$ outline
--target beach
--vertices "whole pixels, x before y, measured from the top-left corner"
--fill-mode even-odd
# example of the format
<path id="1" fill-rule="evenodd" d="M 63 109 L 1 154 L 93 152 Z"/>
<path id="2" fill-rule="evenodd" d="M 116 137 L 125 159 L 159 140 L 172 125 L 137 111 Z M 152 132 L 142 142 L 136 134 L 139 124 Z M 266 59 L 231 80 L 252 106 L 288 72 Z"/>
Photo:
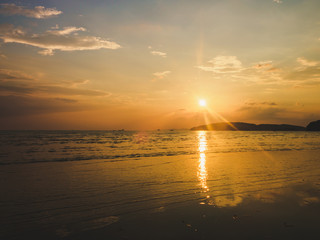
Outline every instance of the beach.
<path id="1" fill-rule="evenodd" d="M 20 164 L 4 164 L 0 165 L 1 204 L 0 233 L 1 239 L 160 239 L 315 239 L 320 233 L 318 219 L 320 208 L 320 173 L 319 162 L 320 150 L 316 144 L 311 149 L 295 150 L 278 150 L 266 151 L 259 149 L 255 151 L 230 152 L 214 152 L 212 144 L 214 133 L 201 132 L 171 133 L 171 143 L 183 138 L 196 139 L 193 152 L 183 155 L 178 147 L 190 144 L 190 139 L 175 146 L 177 154 L 165 156 L 155 156 L 127 158 L 123 157 L 74 161 L 46 161 Z M 305 143 L 310 141 L 301 133 L 282 133 L 282 138 L 303 136 Z M 221 142 L 230 139 L 230 134 L 219 133 Z M 283 142 L 272 142 L 274 148 Z M 237 133 L 237 140 L 241 133 Z"/>

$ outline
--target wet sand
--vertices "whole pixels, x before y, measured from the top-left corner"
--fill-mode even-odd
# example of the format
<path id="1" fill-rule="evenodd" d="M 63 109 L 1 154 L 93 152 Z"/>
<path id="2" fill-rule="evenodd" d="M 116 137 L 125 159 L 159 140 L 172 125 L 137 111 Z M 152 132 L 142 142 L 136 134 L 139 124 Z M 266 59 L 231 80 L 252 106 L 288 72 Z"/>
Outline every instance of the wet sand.
<path id="1" fill-rule="evenodd" d="M 85 161 L 6 165 L 0 166 L 1 205 L 0 230 L 0 239 L 183 239 L 317 239 L 320 234 L 320 224 L 318 220 L 320 211 L 320 150 L 207 154 L 201 150 L 201 143 L 199 153 L 191 156 L 181 156 L 146 158 L 124 161 Z"/>

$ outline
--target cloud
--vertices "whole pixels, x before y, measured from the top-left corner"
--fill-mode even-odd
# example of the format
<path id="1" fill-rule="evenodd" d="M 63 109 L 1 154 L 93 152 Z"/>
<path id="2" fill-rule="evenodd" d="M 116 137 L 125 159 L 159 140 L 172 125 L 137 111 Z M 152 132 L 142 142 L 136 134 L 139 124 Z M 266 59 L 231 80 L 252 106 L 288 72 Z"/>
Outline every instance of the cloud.
<path id="1" fill-rule="evenodd" d="M 238 80 L 238 81 L 242 81 L 248 85 L 280 85 L 284 84 L 283 79 L 282 80 L 283 71 L 281 68 L 275 67 L 272 61 L 261 61 L 253 64 L 249 67 L 243 68 L 243 70 L 230 76 L 231 79 L 231 77 Z"/>
<path id="2" fill-rule="evenodd" d="M 38 51 L 39 54 L 45 56 L 50 56 L 54 55 L 54 53 L 52 49 L 46 49 Z"/>
<path id="3" fill-rule="evenodd" d="M 88 107 L 82 104 L 78 104 L 76 100 L 71 99 L 42 97 L 24 96 L 6 95 L 8 96 L 0 96 L 0 112 L 2 113 L 0 119 L 13 116 L 22 116 L 39 114 L 43 114 L 59 112 L 65 112 L 80 111 Z"/>
<path id="4" fill-rule="evenodd" d="M 253 67 L 251 68 L 258 70 L 258 71 L 271 72 L 275 72 L 280 71 L 280 68 L 278 68 L 273 66 L 273 62 L 271 61 L 263 61 L 265 62 L 260 62 L 257 64 L 253 65 Z"/>
<path id="5" fill-rule="evenodd" d="M 84 85 L 89 83 L 91 81 L 87 79 L 84 80 L 80 80 L 72 81 L 72 87 L 76 87 L 80 85 Z"/>
<path id="6" fill-rule="evenodd" d="M 218 81 L 241 82 L 247 85 L 274 85 L 285 84 L 282 80 L 283 70 L 275 66 L 272 61 L 262 61 L 255 63 L 253 63 L 247 66 L 243 65 L 241 61 L 235 56 L 218 56 L 207 62 L 212 65 L 206 64 L 208 65 L 196 66 L 201 70 L 209 72 L 213 72 L 212 79 Z M 226 78 L 225 74 L 228 74 L 228 77 Z"/>
<path id="7" fill-rule="evenodd" d="M 20 95 L 39 94 L 59 96 L 87 96 L 91 97 L 95 96 L 102 97 L 110 96 L 112 94 L 101 90 L 97 90 L 77 87 L 80 85 L 87 84 L 90 80 L 81 80 L 59 84 L 55 83 L 48 83 L 44 84 L 39 81 L 34 77 L 23 72 L 15 70 L 9 69 L 0 69 L 0 95 Z"/>
<path id="8" fill-rule="evenodd" d="M 266 62 L 261 62 L 253 66 L 253 68 L 258 69 L 263 69 L 272 67 L 272 61 L 264 61 Z"/>
<path id="9" fill-rule="evenodd" d="M 274 89 L 275 86 L 306 87 L 320 85 L 320 62 L 308 60 L 302 57 L 297 58 L 296 60 L 299 64 L 299 68 L 291 69 L 276 66 L 272 61 L 262 61 L 255 63 L 250 66 L 243 66 L 236 56 L 218 56 L 209 61 L 210 64 L 203 66 L 198 66 L 199 69 L 210 72 L 217 73 L 213 75 L 213 79 L 235 82 L 241 82 L 247 85 L 264 87 L 264 91 L 272 92 L 271 91 L 269 86 Z M 228 74 L 227 80 L 223 74 Z"/>
<path id="10" fill-rule="evenodd" d="M 231 73 L 243 71 L 242 64 L 238 59 L 236 56 L 218 56 L 207 62 L 211 65 L 209 66 L 198 66 L 198 68 L 204 71 L 219 73 Z"/>
<path id="11" fill-rule="evenodd" d="M 164 58 L 168 55 L 166 53 L 158 51 L 152 51 L 150 52 L 152 55 L 164 57 Z"/>
<path id="12" fill-rule="evenodd" d="M 55 35 L 66 35 L 77 32 L 82 31 L 86 31 L 86 29 L 82 27 L 79 28 L 75 27 L 64 27 L 63 29 L 59 30 L 58 31 L 59 27 L 60 26 L 57 26 L 53 28 L 58 30 L 48 30 L 47 33 Z"/>
<path id="13" fill-rule="evenodd" d="M 284 3 L 280 0 L 273 0 L 273 2 L 277 3 L 278 4 Z"/>
<path id="14" fill-rule="evenodd" d="M 66 27 L 62 29 L 49 30 L 44 33 L 40 34 L 30 34 L 25 31 L 21 28 L 17 27 L 17 28 L 10 24 L 2 24 L 0 27 L 0 38 L 6 43 L 18 43 L 32 46 L 37 47 L 44 50 L 39 51 L 39 54 L 46 55 L 54 55 L 54 50 L 67 51 L 87 50 L 108 49 L 117 49 L 121 47 L 120 45 L 114 42 L 103 39 L 99 37 L 91 36 L 83 36 L 78 34 L 79 30 L 80 32 L 86 31 L 85 28 L 70 27 Z"/>
<path id="15" fill-rule="evenodd" d="M 0 52 L 0 58 L 4 59 L 8 59 L 6 58 L 8 57 Z"/>
<path id="16" fill-rule="evenodd" d="M 295 60 L 300 64 L 300 66 L 293 70 L 287 73 L 284 77 L 284 79 L 290 82 L 295 84 L 294 88 L 299 88 L 303 86 L 312 86 L 319 85 L 320 83 L 320 62 L 314 61 L 310 61 L 304 58 L 304 57 L 300 57 Z"/>
<path id="17" fill-rule="evenodd" d="M 295 82 L 300 85 L 302 84 L 305 85 L 316 85 L 320 84 L 320 67 L 318 66 L 310 66 L 308 67 L 300 68 L 288 73 L 285 77 L 285 79 Z"/>
<path id="18" fill-rule="evenodd" d="M 171 72 L 172 71 L 165 71 L 161 72 L 157 72 L 152 74 L 159 79 L 162 79 L 168 76 Z"/>
<path id="19" fill-rule="evenodd" d="M 0 14 L 7 15 L 20 15 L 32 18 L 41 19 L 43 19 L 59 15 L 63 12 L 53 8 L 46 8 L 42 6 L 37 6 L 33 8 L 35 9 L 28 9 L 22 6 L 16 6 L 18 5 L 11 3 L 13 4 L 0 4 Z"/>
<path id="20" fill-rule="evenodd" d="M 33 80 L 33 77 L 20 71 L 8 69 L 0 69 L 0 82 L 12 81 L 19 80 Z"/>
<path id="21" fill-rule="evenodd" d="M 296 59 L 298 63 L 299 63 L 303 66 L 308 67 L 313 67 L 318 65 L 320 63 L 315 61 L 310 61 L 302 57 L 300 57 Z"/>
<path id="22" fill-rule="evenodd" d="M 239 115 L 240 118 L 249 119 L 252 121 L 264 122 L 265 123 L 280 122 L 287 118 L 286 116 L 288 111 L 287 109 L 279 107 L 273 106 L 263 106 L 257 105 L 259 106 L 244 106 L 239 109 L 235 112 Z"/>
<path id="23" fill-rule="evenodd" d="M 29 94 L 37 94 L 41 93 L 58 96 L 56 95 L 69 96 L 105 96 L 103 97 L 112 95 L 110 93 L 98 90 L 85 89 L 79 88 L 62 86 L 58 85 L 45 85 L 35 86 L 34 84 L 30 84 L 19 82 L 21 83 L 13 82 L 1 82 L 0 80 L 0 90 L 2 95 L 15 94 L 19 95 L 24 94 L 24 95 Z"/>
<path id="24" fill-rule="evenodd" d="M 74 103 L 78 102 L 78 101 L 74 99 L 64 98 L 54 98 L 54 100 L 55 100 L 67 103 Z"/>
<path id="25" fill-rule="evenodd" d="M 271 106 L 267 105 L 257 105 L 251 106 L 246 104 L 240 107 L 233 112 L 233 118 L 237 119 L 237 121 L 243 121 L 257 123 L 274 123 L 283 124 L 287 123 L 292 124 L 299 125 L 303 126 L 312 119 L 317 119 L 314 113 L 307 110 L 303 110 L 293 104 L 291 106 L 283 107 L 284 106 L 274 105 Z"/>
<path id="26" fill-rule="evenodd" d="M 276 72 L 281 71 L 281 69 L 276 67 L 272 67 L 266 70 L 268 72 Z"/>
<path id="27" fill-rule="evenodd" d="M 251 100 L 248 101 L 247 102 L 246 100 L 245 105 L 252 106 L 274 106 L 278 105 L 277 103 L 273 102 L 266 102 L 268 101 L 264 102 L 255 102 Z"/>

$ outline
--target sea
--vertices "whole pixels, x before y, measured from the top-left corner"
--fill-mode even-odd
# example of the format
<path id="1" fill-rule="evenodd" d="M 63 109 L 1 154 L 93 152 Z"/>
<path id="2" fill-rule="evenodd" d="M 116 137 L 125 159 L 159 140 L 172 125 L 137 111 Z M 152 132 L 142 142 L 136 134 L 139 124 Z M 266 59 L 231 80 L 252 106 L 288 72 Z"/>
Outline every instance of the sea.
<path id="1" fill-rule="evenodd" d="M 319 232 L 318 215 L 320 208 L 320 132 L 226 131 L 192 131 L 186 130 L 128 131 L 0 131 L 0 239 L 199 239 L 298 239 L 303 236 L 312 237 Z"/>

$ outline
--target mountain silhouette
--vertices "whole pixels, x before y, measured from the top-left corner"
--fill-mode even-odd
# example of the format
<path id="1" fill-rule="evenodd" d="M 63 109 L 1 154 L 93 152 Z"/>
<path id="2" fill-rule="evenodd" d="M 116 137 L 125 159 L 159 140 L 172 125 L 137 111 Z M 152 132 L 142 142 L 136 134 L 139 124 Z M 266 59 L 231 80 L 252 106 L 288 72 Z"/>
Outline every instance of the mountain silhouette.
<path id="1" fill-rule="evenodd" d="M 316 121 L 314 121 L 309 123 L 306 128 L 307 131 L 320 131 L 320 120 Z"/>

